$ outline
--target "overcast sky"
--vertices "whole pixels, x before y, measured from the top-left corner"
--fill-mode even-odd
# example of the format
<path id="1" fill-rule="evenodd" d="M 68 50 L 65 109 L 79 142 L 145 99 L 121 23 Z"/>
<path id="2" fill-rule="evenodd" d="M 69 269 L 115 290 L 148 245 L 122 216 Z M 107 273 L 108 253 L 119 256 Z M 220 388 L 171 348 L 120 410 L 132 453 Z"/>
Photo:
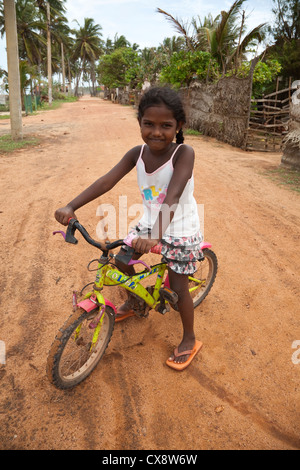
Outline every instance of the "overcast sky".
<path id="1" fill-rule="evenodd" d="M 188 21 L 194 16 L 200 15 L 201 20 L 210 13 L 215 17 L 222 10 L 228 11 L 234 0 L 214 0 L 210 2 L 206 0 L 67 0 L 66 5 L 67 11 L 66 15 L 69 21 L 70 26 L 76 26 L 72 20 L 76 19 L 82 26 L 85 18 L 93 18 L 96 24 L 102 25 L 102 37 L 105 41 L 107 38 L 114 39 L 115 35 L 124 35 L 131 44 L 136 43 L 142 48 L 147 47 L 157 47 L 167 37 L 178 35 L 165 16 L 156 12 L 157 6 L 176 17 Z M 273 0 L 246 0 L 243 6 L 248 17 L 247 22 L 248 30 L 264 22 L 273 22 L 274 15 L 271 11 L 273 4 Z M 5 48 L 5 37 L 0 43 L 0 67 L 7 69 L 6 53 Z"/>

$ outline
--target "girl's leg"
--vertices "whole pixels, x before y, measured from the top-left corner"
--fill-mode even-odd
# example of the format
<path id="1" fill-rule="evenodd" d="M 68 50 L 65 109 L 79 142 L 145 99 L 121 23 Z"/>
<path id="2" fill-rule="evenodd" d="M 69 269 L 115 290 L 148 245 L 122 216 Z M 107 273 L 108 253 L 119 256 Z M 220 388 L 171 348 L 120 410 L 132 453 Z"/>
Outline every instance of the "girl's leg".
<path id="1" fill-rule="evenodd" d="M 178 347 L 179 353 L 188 350 L 192 350 L 195 344 L 194 321 L 194 308 L 192 299 L 189 291 L 188 282 L 188 276 L 183 274 L 178 274 L 173 271 L 169 268 L 168 270 L 171 289 L 177 293 L 178 297 L 178 307 L 181 317 L 183 328 L 183 337 L 181 342 Z M 179 363 L 184 362 L 188 360 L 189 356 L 185 355 L 177 358 L 174 362 Z"/>

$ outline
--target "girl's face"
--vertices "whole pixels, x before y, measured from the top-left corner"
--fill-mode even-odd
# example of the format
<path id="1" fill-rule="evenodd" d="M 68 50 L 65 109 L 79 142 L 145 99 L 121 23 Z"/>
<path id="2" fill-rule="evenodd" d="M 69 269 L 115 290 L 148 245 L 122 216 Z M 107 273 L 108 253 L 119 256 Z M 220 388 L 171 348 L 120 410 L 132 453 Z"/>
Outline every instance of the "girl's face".
<path id="1" fill-rule="evenodd" d="M 172 111 L 164 105 L 157 105 L 146 109 L 143 116 L 140 121 L 141 134 L 144 141 L 153 153 L 161 153 L 167 150 L 172 142 L 177 132 L 181 127 L 180 123 L 177 122 L 173 115 Z"/>

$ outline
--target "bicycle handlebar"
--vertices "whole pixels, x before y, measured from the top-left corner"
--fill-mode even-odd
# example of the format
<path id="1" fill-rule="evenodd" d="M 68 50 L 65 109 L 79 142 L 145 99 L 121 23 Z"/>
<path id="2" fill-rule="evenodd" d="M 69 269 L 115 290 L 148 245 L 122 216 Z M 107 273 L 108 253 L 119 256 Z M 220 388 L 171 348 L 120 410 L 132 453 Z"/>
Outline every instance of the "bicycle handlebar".
<path id="1" fill-rule="evenodd" d="M 77 219 L 69 219 L 69 221 L 65 239 L 66 242 L 73 244 L 77 244 L 78 242 L 74 235 L 76 228 L 80 232 L 85 240 L 90 244 L 100 249 L 105 252 L 120 246 L 124 243 L 123 240 L 118 240 L 114 242 L 107 244 L 95 241 L 96 240 L 92 239 L 86 229 L 81 225 Z"/>
<path id="2" fill-rule="evenodd" d="M 81 225 L 77 219 L 70 218 L 68 222 L 68 227 L 66 233 L 64 237 L 66 242 L 73 244 L 77 244 L 78 242 L 74 235 L 76 228 L 80 232 L 85 240 L 90 244 L 100 249 L 104 252 L 108 252 L 108 251 L 123 245 L 125 244 L 124 240 L 117 240 L 111 243 L 105 243 L 98 242 L 91 238 L 89 234 L 85 228 Z M 161 250 L 161 245 L 157 245 L 149 250 L 153 253 L 160 254 Z M 59 232 L 62 233 L 64 236 L 64 232 Z M 53 232 L 56 233 L 58 232 Z"/>

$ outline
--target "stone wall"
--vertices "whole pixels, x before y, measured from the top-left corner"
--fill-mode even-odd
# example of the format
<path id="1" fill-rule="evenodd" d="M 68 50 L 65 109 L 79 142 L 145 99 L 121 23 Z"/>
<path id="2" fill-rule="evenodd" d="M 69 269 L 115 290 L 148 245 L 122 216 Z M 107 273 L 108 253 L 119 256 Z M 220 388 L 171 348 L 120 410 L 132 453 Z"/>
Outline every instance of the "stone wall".
<path id="1" fill-rule="evenodd" d="M 197 82 L 187 89 L 182 89 L 181 92 L 187 114 L 187 127 L 197 130 L 208 136 L 214 137 L 219 140 L 237 147 L 243 148 L 245 143 L 245 133 L 248 127 L 252 86 L 252 78 L 241 79 L 234 77 L 225 77 L 215 84 L 208 84 Z"/>
<path id="2" fill-rule="evenodd" d="M 245 148 L 246 138 L 246 133 L 249 123 L 251 101 L 253 74 L 254 68 L 259 59 L 258 57 L 252 60 L 249 76 L 247 78 L 241 79 L 234 76 L 222 78 L 218 82 L 213 84 L 209 83 L 195 82 L 188 88 L 183 88 L 179 91 L 184 103 L 187 116 L 187 123 L 186 127 L 197 130 L 208 136 L 214 137 L 219 140 L 240 148 Z M 134 100 L 129 99 L 129 93 L 125 90 L 119 90 L 117 96 L 111 97 L 112 101 L 118 102 L 122 104 L 132 104 L 133 100 L 137 108 L 142 92 L 131 92 L 135 95 Z"/>

